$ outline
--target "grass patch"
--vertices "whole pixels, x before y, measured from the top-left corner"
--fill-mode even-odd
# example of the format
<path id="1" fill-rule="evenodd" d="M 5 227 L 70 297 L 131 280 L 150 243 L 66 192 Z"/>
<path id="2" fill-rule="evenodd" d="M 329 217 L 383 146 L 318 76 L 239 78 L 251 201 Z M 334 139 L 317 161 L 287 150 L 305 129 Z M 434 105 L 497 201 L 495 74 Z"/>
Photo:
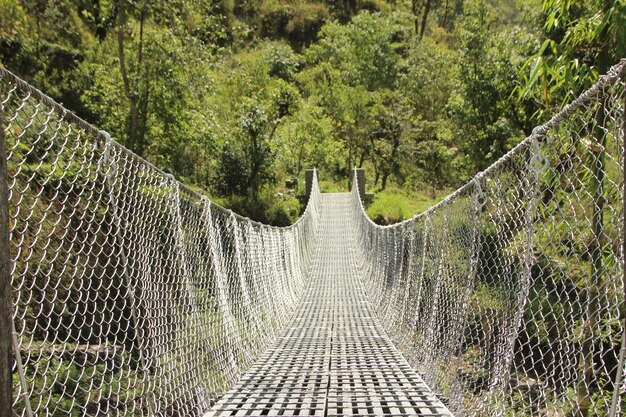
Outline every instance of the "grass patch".
<path id="1" fill-rule="evenodd" d="M 323 193 L 345 193 L 350 192 L 347 185 L 346 181 L 337 182 L 322 180 L 319 181 L 320 191 Z"/>
<path id="2" fill-rule="evenodd" d="M 367 208 L 367 215 L 375 222 L 382 225 L 387 225 L 399 222 L 410 218 L 425 211 L 440 201 L 451 192 L 448 190 L 408 191 L 395 188 L 391 188 L 375 194 L 373 203 Z"/>

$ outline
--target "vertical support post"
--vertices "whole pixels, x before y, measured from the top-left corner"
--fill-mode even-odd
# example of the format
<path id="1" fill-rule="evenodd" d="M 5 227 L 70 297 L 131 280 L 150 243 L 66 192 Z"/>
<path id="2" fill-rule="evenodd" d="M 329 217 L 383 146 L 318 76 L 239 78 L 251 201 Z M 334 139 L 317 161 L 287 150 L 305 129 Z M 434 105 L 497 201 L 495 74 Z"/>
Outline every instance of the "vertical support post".
<path id="1" fill-rule="evenodd" d="M 2 122 L 3 118 L 2 109 L 0 107 L 0 415 L 7 416 L 12 415 L 12 391 L 13 387 L 12 376 L 12 368 L 13 356 L 12 349 L 13 341 L 12 337 L 11 292 L 11 273 L 9 243 L 9 198 L 6 143 L 4 130 Z"/>
<path id="2" fill-rule="evenodd" d="M 365 200 L 365 169 L 363 168 L 355 168 L 354 170 L 354 174 L 353 174 L 356 179 L 357 182 L 359 195 L 362 202 L 363 204 Z"/>
<path id="3" fill-rule="evenodd" d="M 306 169 L 305 172 L 305 193 L 307 201 L 310 199 L 311 194 L 312 190 L 315 171 L 315 169 Z"/>

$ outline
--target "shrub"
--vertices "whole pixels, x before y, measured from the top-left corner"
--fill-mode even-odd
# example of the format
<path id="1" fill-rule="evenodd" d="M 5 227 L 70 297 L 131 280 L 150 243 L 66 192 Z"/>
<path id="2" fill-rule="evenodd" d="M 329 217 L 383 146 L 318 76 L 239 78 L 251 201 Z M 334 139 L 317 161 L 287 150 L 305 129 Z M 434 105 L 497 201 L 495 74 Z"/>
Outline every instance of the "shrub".
<path id="1" fill-rule="evenodd" d="M 288 38 L 294 45 L 301 46 L 309 45 L 317 40 L 317 36 L 319 31 L 329 17 L 328 8 L 322 4 L 306 4 L 295 9 L 286 27 L 286 31 Z"/>
<path id="2" fill-rule="evenodd" d="M 289 5 L 275 5 L 261 12 L 260 34 L 265 37 L 273 39 L 286 38 L 286 27 L 293 14 L 293 6 Z"/>
<path id="3" fill-rule="evenodd" d="M 301 57 L 292 50 L 290 46 L 283 43 L 273 43 L 265 49 L 264 57 L 269 69 L 269 75 L 278 77 L 286 81 L 291 82 L 301 67 L 302 62 Z"/>
<path id="4" fill-rule="evenodd" d="M 284 39 L 290 42 L 292 46 L 299 48 L 308 45 L 317 40 L 317 36 L 319 31 L 329 17 L 328 8 L 322 4 L 283 5 L 285 4 L 270 7 L 261 12 L 260 34 L 263 36 L 274 39 Z"/>

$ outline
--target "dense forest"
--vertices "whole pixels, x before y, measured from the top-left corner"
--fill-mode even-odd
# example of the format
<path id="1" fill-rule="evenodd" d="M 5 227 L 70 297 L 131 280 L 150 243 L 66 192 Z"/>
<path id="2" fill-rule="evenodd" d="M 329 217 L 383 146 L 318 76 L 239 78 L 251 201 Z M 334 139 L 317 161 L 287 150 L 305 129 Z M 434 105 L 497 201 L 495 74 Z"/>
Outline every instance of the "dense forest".
<path id="1" fill-rule="evenodd" d="M 344 189 L 351 166 L 366 167 L 369 188 L 382 193 L 400 189 L 414 201 L 428 189 L 427 201 L 457 186 L 499 158 L 559 108 L 590 86 L 608 67 L 626 54 L 626 3 L 622 0 L 345 0 L 341 1 L 209 0 L 0 0 L 0 63 L 151 162 L 237 211 L 273 224 L 288 224 L 299 216 L 304 168 L 318 167 L 324 190 Z M 389 216 L 383 207 L 376 220 L 390 222 L 406 216 L 407 212 Z M 284 181 L 299 177 L 300 190 L 284 190 Z M 390 205 L 400 201 L 392 196 Z"/>

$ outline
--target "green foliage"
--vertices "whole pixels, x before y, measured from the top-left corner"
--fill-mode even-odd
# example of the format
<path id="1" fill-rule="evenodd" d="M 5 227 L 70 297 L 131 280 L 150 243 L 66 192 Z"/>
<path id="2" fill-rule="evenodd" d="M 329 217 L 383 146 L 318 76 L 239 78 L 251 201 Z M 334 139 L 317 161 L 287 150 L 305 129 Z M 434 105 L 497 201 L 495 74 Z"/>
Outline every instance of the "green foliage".
<path id="1" fill-rule="evenodd" d="M 112 412 L 113 407 L 134 402 L 143 412 L 147 412 L 147 404 L 136 401 L 142 390 L 141 384 L 135 381 L 142 381 L 143 375 L 138 369 L 137 360 L 123 350 L 123 346 L 105 344 L 100 347 L 66 344 L 60 346 L 47 343 L 43 343 L 37 347 L 40 364 L 44 362 L 49 370 L 48 378 L 36 373 L 31 368 L 27 370 L 26 377 L 32 380 L 31 389 L 36 393 L 43 393 L 49 402 L 46 407 L 51 416 L 79 416 L 80 411 L 75 404 L 82 404 L 88 412 L 96 414 L 100 412 Z M 137 410 L 127 410 L 123 408 L 114 410 L 124 416 L 136 415 Z M 94 380 L 100 378 L 107 379 L 101 386 L 94 386 Z M 20 374 L 14 373 L 14 380 L 18 379 Z M 129 362 L 132 367 L 128 367 Z"/>
<path id="2" fill-rule="evenodd" d="M 458 60 L 453 52 L 426 39 L 420 42 L 415 39 L 409 44 L 407 56 L 402 64 L 406 68 L 399 81 L 399 85 L 411 107 L 411 122 L 408 126 L 408 140 L 405 146 L 408 160 L 412 162 L 409 169 L 402 169 L 405 181 L 415 184 L 433 185 L 437 187 L 458 183 L 463 177 L 463 155 L 460 148 L 462 140 L 458 140 L 454 134 L 455 127 L 450 117 L 450 108 L 454 108 L 456 97 L 454 67 L 449 64 Z"/>
<path id="3" fill-rule="evenodd" d="M 277 157 L 283 170 L 290 175 L 299 176 L 304 168 L 317 167 L 321 172 L 332 173 L 343 160 L 343 149 L 333 135 L 333 125 L 331 119 L 324 113 L 322 108 L 310 100 L 306 100 L 299 111 L 287 119 L 279 128 L 277 132 L 277 137 L 280 142 L 280 150 Z"/>
<path id="4" fill-rule="evenodd" d="M 217 193 L 224 196 L 234 195 L 246 195 L 246 190 L 245 186 L 247 181 L 246 170 L 243 154 L 239 150 L 234 148 L 230 142 L 225 142 L 222 146 L 218 161 L 214 183 L 214 187 Z"/>
<path id="5" fill-rule="evenodd" d="M 402 191 L 396 188 L 376 193 L 374 200 L 367 209 L 367 214 L 374 222 L 384 225 L 388 225 L 402 221 L 412 217 L 426 210 L 441 200 L 445 195 L 445 191 L 426 193 L 418 192 Z"/>
<path id="6" fill-rule="evenodd" d="M 406 35 L 406 30 L 401 24 L 403 16 L 399 14 L 385 15 L 362 12 L 353 18 L 349 24 L 344 25 L 334 22 L 325 25 L 321 30 L 319 42 L 307 50 L 305 55 L 309 63 L 329 62 L 335 68 L 341 71 L 342 76 L 348 85 L 362 85 L 369 90 L 393 86 L 397 74 L 396 63 L 398 59 L 398 53 L 395 42 L 401 41 Z"/>
<path id="7" fill-rule="evenodd" d="M 278 77 L 288 82 L 293 81 L 302 64 L 302 61 L 299 55 L 294 52 L 288 45 L 277 43 L 268 46 L 264 51 L 265 59 L 269 68 L 269 75 Z"/>
<path id="8" fill-rule="evenodd" d="M 600 40 L 606 40 L 618 54 L 624 38 L 621 26 L 623 5 L 613 2 L 606 16 L 597 14 L 599 4 L 591 0 L 580 5 L 546 0 L 542 15 L 536 7 L 539 2 L 466 0 L 432 2 L 423 39 L 415 31 L 415 17 L 421 18 L 426 2 L 347 1 L 333 4 L 306 0 L 278 2 L 272 0 L 140 1 L 131 2 L 63 0 L 59 2 L 0 0 L 0 60 L 9 67 L 153 163 L 195 186 L 218 196 L 258 196 L 262 191 L 271 193 L 284 178 L 302 175 L 302 169 L 315 166 L 331 181 L 344 183 L 352 166 L 365 167 L 372 175 L 373 189 L 398 186 L 427 189 L 459 185 L 515 145 L 531 129 L 538 106 L 534 83 L 519 96 L 510 93 L 523 90 L 516 73 L 532 54 L 539 53 L 547 63 L 555 48 L 578 50 L 569 54 L 577 57 L 591 44 L 593 53 L 580 62 L 589 62 Z M 544 49 L 536 32 L 542 23 L 546 30 Z M 541 72 L 533 71 L 530 79 L 541 82 Z"/>
<path id="9" fill-rule="evenodd" d="M 487 167 L 510 149 L 524 136 L 520 126 L 515 124 L 519 118 L 518 108 L 508 99 L 516 87 L 515 80 L 510 76 L 513 66 L 512 57 L 506 50 L 504 39 L 493 35 L 489 29 L 492 13 L 483 1 L 466 2 L 466 14 L 464 18 L 464 29 L 460 31 L 460 43 L 461 47 L 459 80 L 461 85 L 461 94 L 462 100 L 456 103 L 455 111 L 460 125 L 470 138 L 465 144 L 465 151 L 471 159 L 474 166 L 481 170 Z"/>
<path id="10" fill-rule="evenodd" d="M 272 190 L 265 190 L 260 193 L 255 200 L 243 196 L 233 195 L 226 198 L 219 199 L 219 203 L 223 204 L 238 213 L 243 213 L 263 223 L 278 226 L 287 226 L 295 222 L 300 217 L 302 208 L 298 199 L 291 194 L 279 192 L 272 194 Z"/>
<path id="11" fill-rule="evenodd" d="M 329 11 L 325 4 L 314 3 L 284 4 L 269 4 L 260 14 L 260 31 L 263 36 L 273 39 L 285 39 L 290 42 L 293 46 L 299 48 L 309 45 L 317 40 L 319 30 L 329 18 Z"/>
<path id="12" fill-rule="evenodd" d="M 586 0 L 577 2 L 554 0 L 542 0 L 543 29 L 541 46 L 526 63 L 520 73 L 524 80 L 523 87 L 519 89 L 520 97 L 533 99 L 538 106 L 537 119 L 542 120 L 587 89 L 596 81 L 599 75 L 605 73 L 610 66 L 626 55 L 626 4 L 621 0 L 600 1 L 594 0 Z"/>
<path id="13" fill-rule="evenodd" d="M 349 190 L 347 182 L 343 184 L 336 181 L 330 181 L 320 180 L 319 183 L 321 192 L 324 193 L 346 192 L 350 191 Z"/>

